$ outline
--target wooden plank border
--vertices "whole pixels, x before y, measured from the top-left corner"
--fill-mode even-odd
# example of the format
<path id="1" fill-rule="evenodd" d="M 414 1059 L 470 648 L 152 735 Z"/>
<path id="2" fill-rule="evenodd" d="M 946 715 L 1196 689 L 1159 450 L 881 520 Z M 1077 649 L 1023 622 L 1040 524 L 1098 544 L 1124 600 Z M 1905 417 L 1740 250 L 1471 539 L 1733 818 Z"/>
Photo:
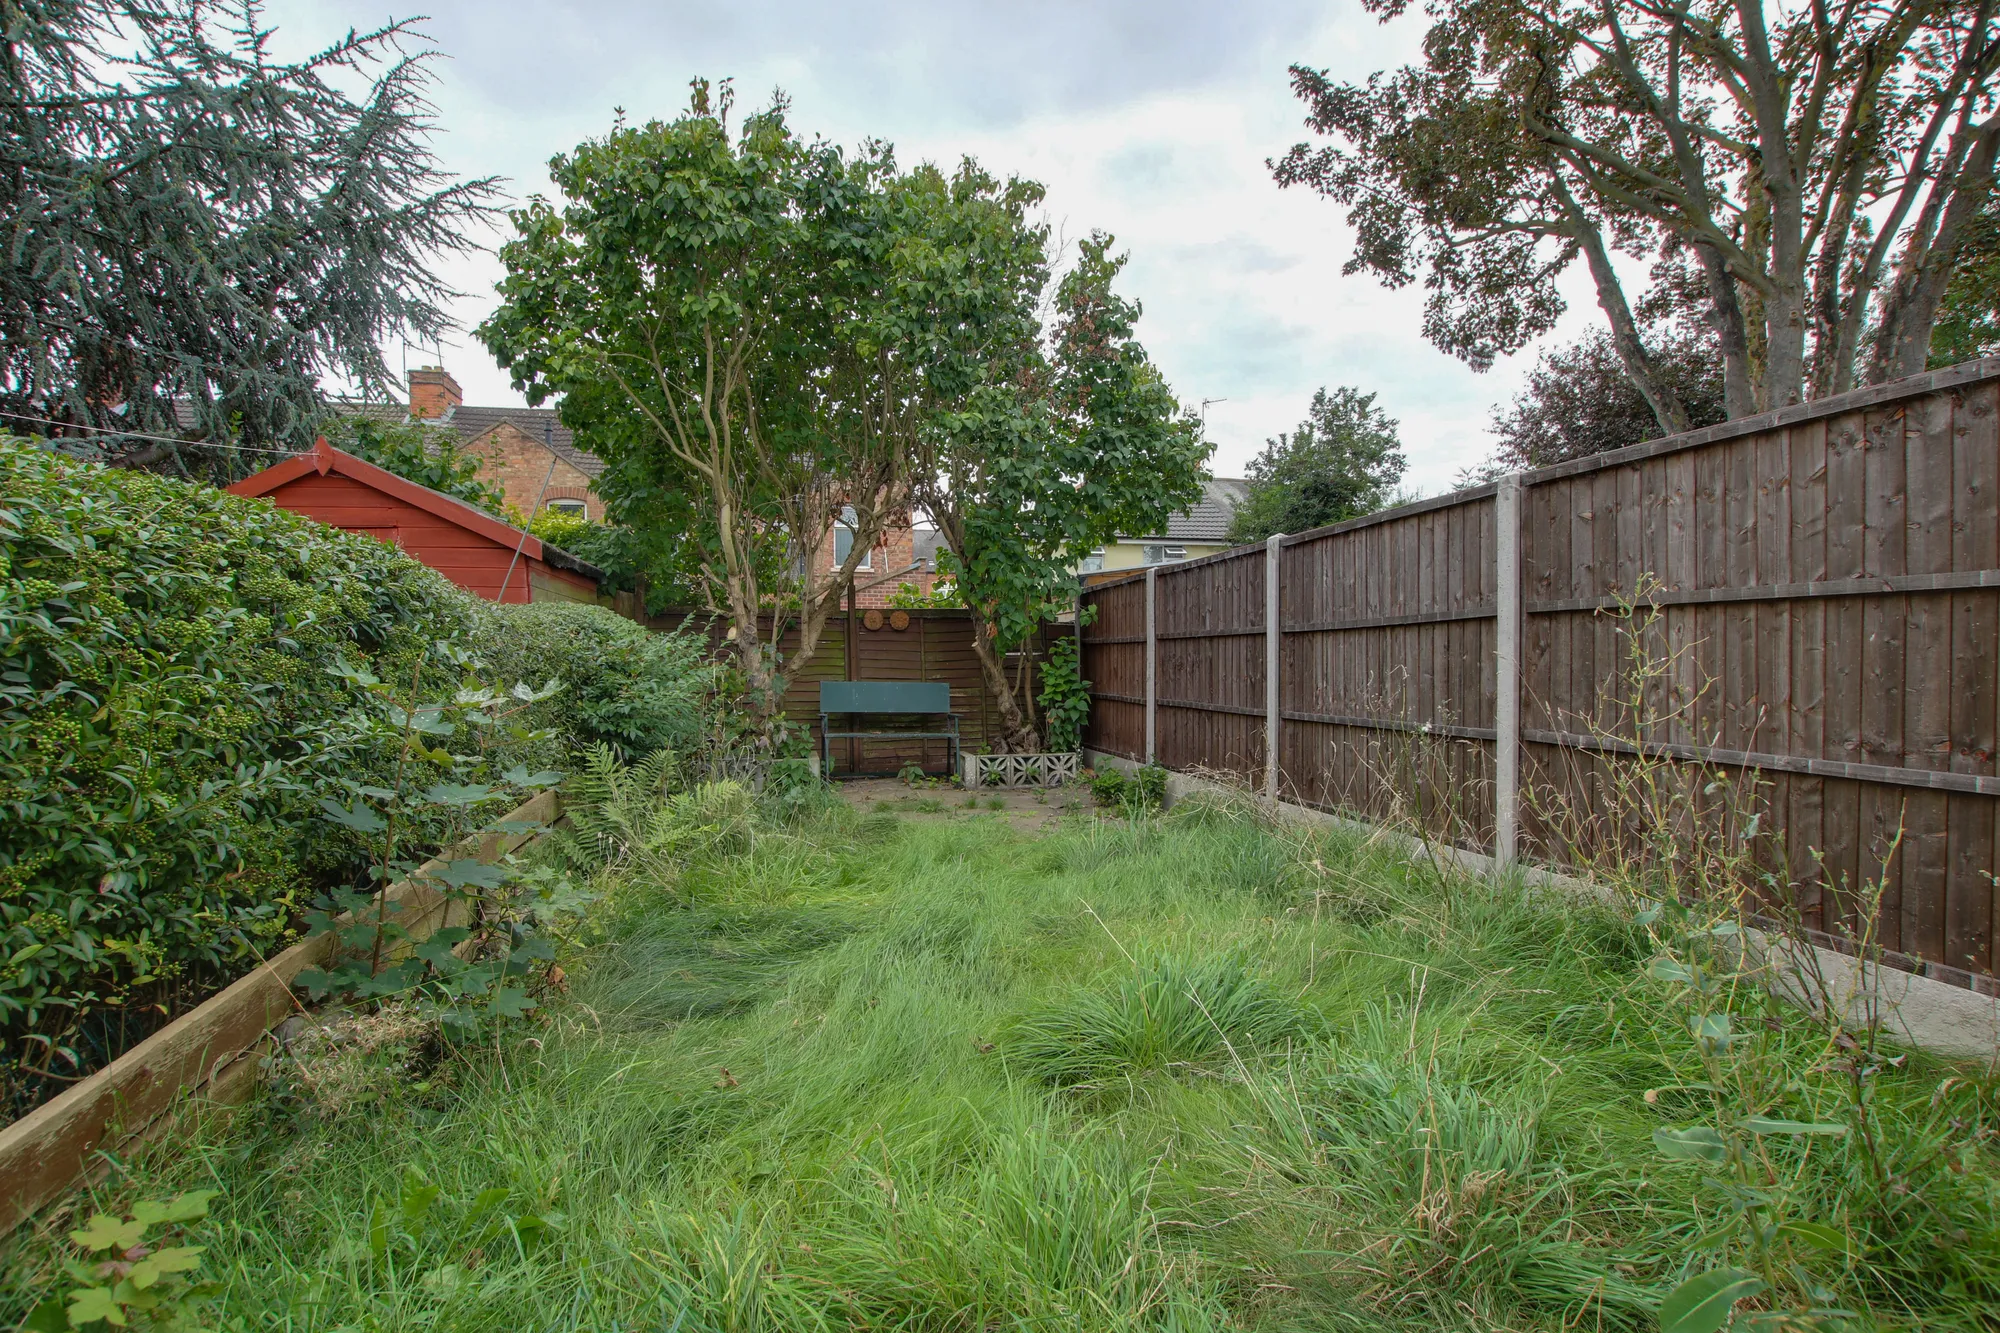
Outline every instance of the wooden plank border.
<path id="1" fill-rule="evenodd" d="M 327 933 L 302 940 L 178 1018 L 102 1069 L 0 1130 L 0 1237 L 89 1177 L 97 1160 L 143 1136 L 186 1095 L 238 1078 L 237 1064 L 247 1064 L 249 1073 L 234 1090 L 237 1099 L 249 1092 L 256 1062 L 246 1059 L 271 1030 L 301 1009 L 289 986 L 298 973 L 325 961 L 335 937 Z M 453 900 L 422 883 L 403 881 L 387 889 L 387 899 L 401 908 L 400 923 L 419 940 L 445 924 Z M 537 832 L 475 834 L 419 871 L 419 878 L 453 858 L 472 857 L 489 863 L 538 836 Z M 497 822 L 551 823 L 561 811 L 557 793 L 547 790 L 521 805 Z"/>

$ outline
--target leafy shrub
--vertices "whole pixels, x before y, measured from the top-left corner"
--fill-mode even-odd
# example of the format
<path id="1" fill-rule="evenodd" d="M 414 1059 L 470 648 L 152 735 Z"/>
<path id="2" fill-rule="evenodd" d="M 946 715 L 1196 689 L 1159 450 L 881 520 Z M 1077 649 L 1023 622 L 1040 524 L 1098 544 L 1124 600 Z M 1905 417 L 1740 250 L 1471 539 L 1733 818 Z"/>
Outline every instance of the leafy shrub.
<path id="1" fill-rule="evenodd" d="M 893 609 L 919 610 L 924 609 L 962 609 L 966 604 L 955 579 L 945 575 L 935 581 L 931 590 L 927 593 L 914 583 L 900 581 L 887 600 L 887 605 Z"/>
<path id="2" fill-rule="evenodd" d="M 202 486 L 63 459 L 24 442 L 0 440 L 0 1031 L 5 1041 L 0 1100 L 18 1110 L 58 1076 L 83 1072 L 139 1037 L 164 1004 L 266 952 L 285 934 L 307 862 L 326 855 L 312 801 L 333 772 L 367 772 L 368 759 L 343 748 L 339 723 L 360 697 L 332 668 L 345 661 L 400 678 L 468 623 L 470 599 L 437 574 L 385 544 Z"/>
<path id="3" fill-rule="evenodd" d="M 524 525 L 538 538 L 597 567 L 605 575 L 604 592 L 644 591 L 646 605 L 653 613 L 702 603 L 704 580 L 699 568 L 699 547 L 683 540 L 675 530 L 643 531 L 620 524 L 593 520 L 581 514 L 545 509 L 529 517 Z"/>
<path id="4" fill-rule="evenodd" d="M 1045 745 L 1049 752 L 1066 753 L 1080 749 L 1089 711 L 1091 682 L 1081 677 L 1080 646 L 1076 638 L 1066 635 L 1056 639 L 1050 646 L 1042 668 L 1039 701 L 1045 717 Z"/>
<path id="5" fill-rule="evenodd" d="M 564 688 L 526 714 L 527 724 L 551 729 L 568 749 L 581 750 L 602 743 L 631 758 L 666 748 L 686 757 L 702 748 L 721 672 L 708 659 L 708 642 L 692 630 L 665 634 L 653 632 L 603 607 L 574 602 L 485 606 L 477 636 L 480 655 L 497 679 L 539 685 L 558 679 Z"/>
<path id="6" fill-rule="evenodd" d="M 1103 807 L 1117 809 L 1129 817 L 1161 808 L 1165 801 L 1167 770 L 1159 765 L 1147 765 L 1129 772 L 1111 766 L 1090 771 L 1086 780 L 1098 804 Z"/>
<path id="7" fill-rule="evenodd" d="M 214 1190 L 184 1193 L 169 1201 L 140 1200 L 128 1212 L 94 1213 L 86 1225 L 69 1233 L 69 1239 L 85 1258 L 69 1258 L 65 1267 L 73 1283 L 66 1296 L 53 1295 L 36 1307 L 22 1326 L 24 1333 L 61 1333 L 65 1330 L 109 1326 L 166 1330 L 193 1327 L 202 1305 L 222 1287 L 219 1282 L 196 1279 L 206 1247 L 163 1243 L 181 1238 L 176 1234 L 152 1235 L 155 1227 L 181 1228 L 205 1219 Z"/>

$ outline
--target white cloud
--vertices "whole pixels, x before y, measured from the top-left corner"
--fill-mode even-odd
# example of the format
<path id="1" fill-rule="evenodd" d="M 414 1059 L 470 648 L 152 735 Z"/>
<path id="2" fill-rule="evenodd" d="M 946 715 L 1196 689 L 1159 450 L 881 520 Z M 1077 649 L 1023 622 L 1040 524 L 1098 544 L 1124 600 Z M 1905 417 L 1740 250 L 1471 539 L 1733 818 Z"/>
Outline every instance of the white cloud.
<path id="1" fill-rule="evenodd" d="M 1490 450 L 1489 410 L 1519 387 L 1528 354 L 1477 376 L 1421 338 L 1421 290 L 1388 291 L 1369 277 L 1341 275 L 1349 237 L 1335 205 L 1274 184 L 1264 162 L 1305 135 L 1285 68 L 1300 60 L 1354 79 L 1413 57 L 1421 19 L 1379 26 L 1351 0 L 1328 13 L 1307 4 L 1120 3 L 983 5 L 889 0 L 864 8 L 811 3 L 538 5 L 449 2 L 426 27 L 441 47 L 438 153 L 463 175 L 505 175 L 513 198 L 547 189 L 546 159 L 609 127 L 616 106 L 638 119 L 676 114 L 693 76 L 734 77 L 744 104 L 759 104 L 779 85 L 792 97 L 794 125 L 851 144 L 871 135 L 893 141 L 903 162 L 977 156 L 990 171 L 1034 177 L 1048 186 L 1047 217 L 1066 239 L 1105 229 L 1132 255 L 1124 288 L 1144 304 L 1143 339 L 1183 400 L 1220 399 L 1207 410 L 1217 472 L 1237 474 L 1266 438 L 1297 423 L 1317 386 L 1347 383 L 1372 392 L 1401 423 L 1413 483 L 1435 493 Z M 323 0 L 287 0 L 270 8 L 284 50 L 299 50 L 343 30 L 359 16 Z M 518 402 L 504 375 L 468 333 L 442 351 L 471 402 Z M 446 272 L 467 295 L 453 311 L 468 330 L 491 309 L 499 262 L 488 253 L 452 263 Z M 1566 321 L 1566 334 L 1588 321 L 1588 299 Z"/>

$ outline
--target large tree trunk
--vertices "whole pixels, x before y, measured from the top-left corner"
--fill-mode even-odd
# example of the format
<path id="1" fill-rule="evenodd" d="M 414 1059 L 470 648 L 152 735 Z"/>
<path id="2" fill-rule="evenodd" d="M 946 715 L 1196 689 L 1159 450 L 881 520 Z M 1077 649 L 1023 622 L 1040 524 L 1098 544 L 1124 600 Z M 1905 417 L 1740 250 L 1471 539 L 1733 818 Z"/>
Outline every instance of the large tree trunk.
<path id="1" fill-rule="evenodd" d="M 1002 655 L 996 650 L 990 625 L 976 605 L 969 604 L 974 649 L 986 687 L 1000 713 L 1001 731 L 997 748 L 1000 753 L 1039 753 L 1042 749 L 1042 740 L 1037 729 L 1022 708 L 1012 682 L 1008 679 Z"/>
<path id="2" fill-rule="evenodd" d="M 1752 370 L 1742 309 L 1735 283 L 1722 256 L 1712 247 L 1696 242 L 1695 247 L 1702 266 L 1710 298 L 1709 318 L 1723 353 L 1725 410 L 1730 420 L 1750 416 L 1757 412 L 1757 388 Z"/>
<path id="3" fill-rule="evenodd" d="M 1966 159 L 1930 244 L 1923 244 L 1927 228 L 1920 222 L 1887 293 L 1867 377 L 1871 384 L 1922 372 L 1928 363 L 1929 348 L 1939 309 L 1949 283 L 1965 228 L 1984 205 L 1992 187 L 1996 156 L 2000 151 L 2000 117 L 1994 117 L 1976 128 Z"/>
<path id="4" fill-rule="evenodd" d="M 1603 243 L 1601 232 L 1583 213 L 1559 178 L 1556 184 L 1563 203 L 1576 225 L 1575 235 L 1584 252 L 1596 286 L 1598 302 L 1610 325 L 1613 345 L 1626 374 L 1653 413 L 1664 434 L 1675 435 L 1692 428 L 1686 408 L 1646 350 L 1620 282 Z"/>

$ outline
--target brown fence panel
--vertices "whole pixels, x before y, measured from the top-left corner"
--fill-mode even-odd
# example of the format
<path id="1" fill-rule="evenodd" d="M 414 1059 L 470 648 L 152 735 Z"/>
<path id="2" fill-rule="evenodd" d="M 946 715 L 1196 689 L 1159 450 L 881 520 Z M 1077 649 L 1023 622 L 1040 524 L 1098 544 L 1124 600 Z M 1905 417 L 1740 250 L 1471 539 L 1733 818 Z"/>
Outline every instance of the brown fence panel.
<path id="1" fill-rule="evenodd" d="M 1471 847 L 1491 845 L 1494 730 L 1494 503 L 1490 486 L 1286 541 L 1281 558 L 1281 792 L 1299 803 L 1375 816 L 1422 813 L 1433 830 Z"/>
<path id="2" fill-rule="evenodd" d="M 1145 588 L 1143 577 L 1104 586 L 1088 593 L 1084 604 L 1095 608 L 1095 616 L 1081 628 L 1083 677 L 1091 683 L 1092 704 L 1085 733 L 1086 747 L 1136 760 L 1145 759 Z"/>
<path id="3" fill-rule="evenodd" d="M 1249 779 L 1264 767 L 1265 619 L 1265 566 L 1262 548 L 1249 548 L 1194 562 L 1161 567 L 1156 577 L 1157 754 L 1160 763 L 1176 769 L 1203 768 Z"/>
<path id="4" fill-rule="evenodd" d="M 1519 543 L 1519 806 L 1522 847 L 1544 859 L 1622 835 L 1608 792 L 1641 752 L 1682 766 L 1669 780 L 1705 785 L 1715 769 L 1736 769 L 1759 812 L 1758 854 L 1829 942 L 1852 931 L 1856 887 L 1884 882 L 1879 936 L 1901 965 L 1994 992 L 2000 812 L 2000 359 L 1989 359 L 1520 476 L 1519 533 L 1500 534 L 1497 488 L 1482 487 L 1284 540 L 1279 551 L 1279 794 L 1304 804 L 1376 816 L 1413 811 L 1463 845 L 1488 849 L 1497 835 L 1501 543 Z M 1266 741 L 1265 549 L 1245 548 L 1155 573 L 1157 754 L 1169 766 L 1257 773 Z M 1136 759 L 1145 749 L 1145 581 L 1138 577 L 1084 591 L 1099 620 L 1083 633 L 1094 699 L 1088 744 Z"/>
<path id="5" fill-rule="evenodd" d="M 899 630 L 887 615 L 879 629 L 868 629 L 864 612 L 841 612 L 829 618 L 810 660 L 791 666 L 783 707 L 788 718 L 811 729 L 815 748 L 819 742 L 819 684 L 825 680 L 940 681 L 950 684 L 952 709 L 959 714 L 962 746 L 971 753 L 991 749 L 1000 735 L 999 719 L 972 646 L 973 622 L 964 610 L 918 610 L 906 612 L 907 624 Z M 947 745 L 944 741 L 867 740 L 837 742 L 833 752 L 835 773 L 895 773 L 910 763 L 941 774 L 947 766 Z M 653 629 L 671 631 L 691 619 L 705 627 L 718 652 L 725 641 L 727 621 L 704 612 L 673 610 L 650 618 Z M 783 660 L 792 664 L 800 640 L 796 625 L 788 623 L 778 644 Z M 1049 626 L 1026 645 L 1032 662 L 1039 658 L 1049 634 L 1072 632 L 1067 626 Z M 1007 658 L 1010 677 L 1020 670 L 1019 653 Z M 1027 681 L 1031 691 L 1039 684 L 1031 671 Z"/>

